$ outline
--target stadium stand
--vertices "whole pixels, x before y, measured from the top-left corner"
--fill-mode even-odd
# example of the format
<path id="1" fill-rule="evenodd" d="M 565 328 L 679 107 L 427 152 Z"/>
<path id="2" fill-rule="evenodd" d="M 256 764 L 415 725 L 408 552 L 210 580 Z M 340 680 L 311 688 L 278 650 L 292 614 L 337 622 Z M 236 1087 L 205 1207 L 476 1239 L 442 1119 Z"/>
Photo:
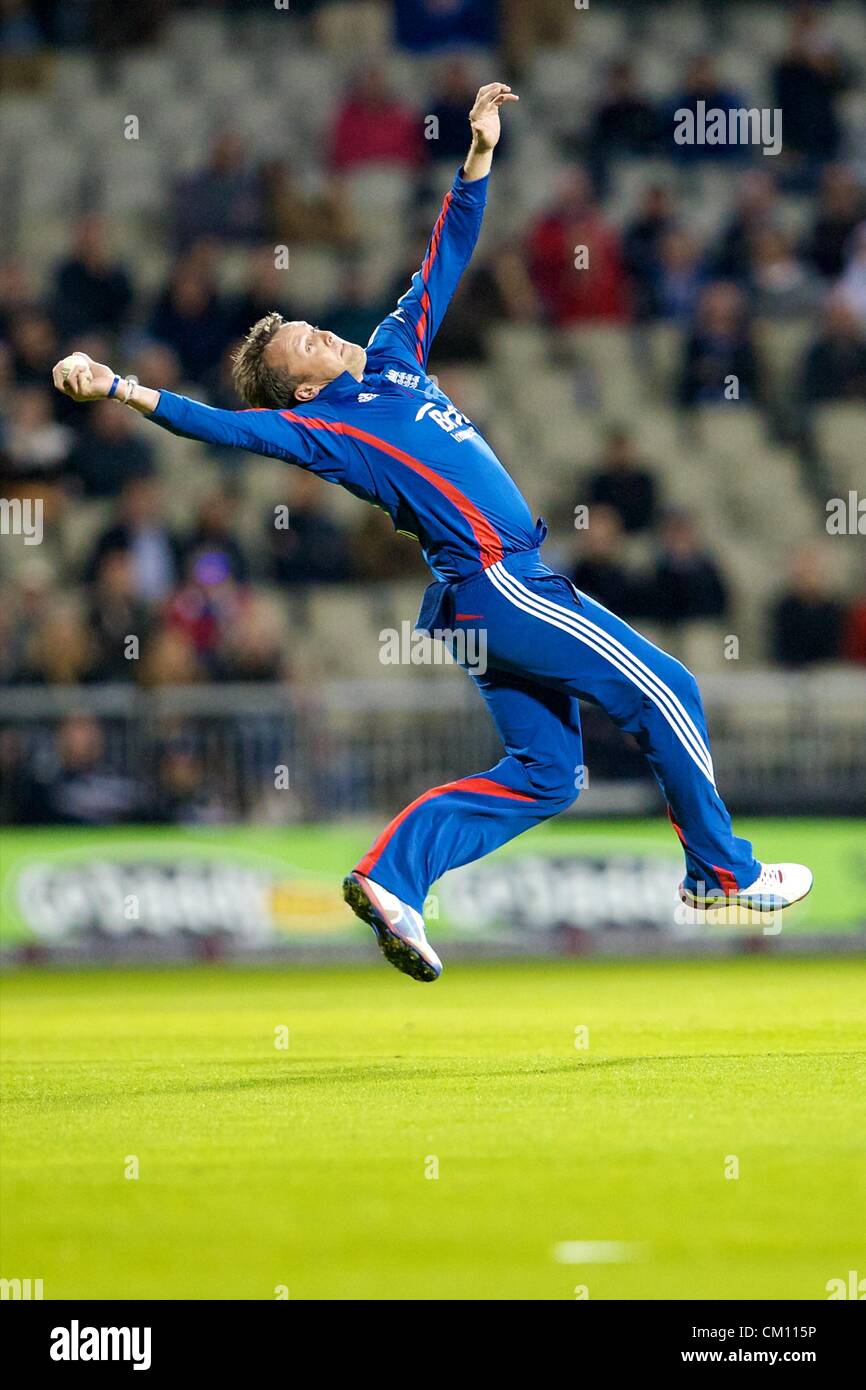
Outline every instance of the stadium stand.
<path id="1" fill-rule="evenodd" d="M 50 390 L 50 364 L 77 347 L 208 402 L 235 407 L 228 367 L 231 349 L 272 290 L 287 313 L 372 328 L 403 288 L 451 174 L 428 117 L 452 92 L 508 62 L 522 102 L 497 161 L 483 236 L 432 369 L 490 439 L 536 509 L 551 521 L 550 560 L 570 572 L 586 559 L 586 535 L 573 523 L 612 427 L 631 431 L 662 500 L 648 530 L 619 537 L 619 558 L 641 596 L 634 619 L 703 673 L 725 673 L 724 635 L 739 637 L 738 661 L 759 673 L 779 663 L 773 627 L 795 553 L 840 615 L 835 645 L 788 652 L 789 663 L 846 676 L 863 660 L 843 632 L 862 595 L 862 534 L 828 531 L 830 499 L 866 493 L 866 87 L 866 12 L 854 2 L 818 6 L 669 4 L 663 17 L 626 4 L 591 7 L 573 23 L 540 4 L 532 25 L 515 4 L 487 6 L 496 51 L 458 32 L 408 43 L 399 0 L 262 5 L 151 3 L 115 9 L 92 0 L 71 8 L 24 3 L 1 11 L 0 467 L 5 498 L 42 497 L 48 524 L 38 553 L 18 536 L 3 537 L 0 674 L 12 709 L 15 691 L 103 681 L 94 635 L 102 602 L 143 606 L 141 660 L 113 667 L 110 680 L 134 687 L 237 682 L 239 665 L 287 681 L 293 693 L 313 679 L 368 681 L 381 674 L 379 633 L 412 617 L 424 574 L 409 540 L 389 535 L 339 491 L 313 481 L 300 497 L 281 465 L 188 444 L 133 420 L 116 428 Z M 670 111 L 703 92 L 741 94 L 748 105 L 776 101 L 794 72 L 825 124 L 815 146 L 768 157 L 749 147 L 732 160 L 684 158 L 669 136 Z M 710 616 L 672 610 L 657 581 L 671 513 L 691 517 L 727 592 L 725 611 Z M 282 503 L 303 512 L 308 535 L 329 539 L 313 572 L 274 555 L 273 517 Z M 204 551 L 227 552 L 226 538 L 196 537 L 197 518 L 223 484 L 231 491 L 232 539 L 243 573 L 200 565 Z M 234 652 L 231 614 L 258 615 L 273 662 Z M 91 561 L 100 541 L 129 560 L 107 578 Z M 138 530 L 125 519 L 144 478 L 155 484 Z M 14 743 L 4 756 L 22 777 L 34 748 Z M 573 276 L 573 248 L 586 242 L 591 258 L 585 281 Z M 388 137 L 377 149 L 362 134 L 366 118 Z M 165 551 L 166 584 L 153 584 L 153 556 Z M 268 280 L 268 266 L 284 247 L 286 266 Z M 68 662 L 54 661 L 56 643 L 68 643 Z"/>

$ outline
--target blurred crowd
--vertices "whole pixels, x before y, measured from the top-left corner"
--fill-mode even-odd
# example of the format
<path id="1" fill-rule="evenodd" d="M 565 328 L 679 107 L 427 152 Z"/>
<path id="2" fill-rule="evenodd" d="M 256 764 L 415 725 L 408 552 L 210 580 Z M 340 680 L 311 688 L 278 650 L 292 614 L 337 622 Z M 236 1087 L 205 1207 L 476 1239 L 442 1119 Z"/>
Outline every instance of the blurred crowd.
<path id="1" fill-rule="evenodd" d="M 292 673 L 279 612 L 267 590 L 421 576 L 417 555 L 372 513 L 348 532 L 329 509 L 319 483 L 287 469 L 288 529 L 275 529 L 272 508 L 262 514 L 259 535 L 244 541 L 233 522 L 244 475 L 238 456 L 210 451 L 222 474 L 179 527 L 169 520 L 155 431 L 111 402 L 83 410 L 50 388 L 50 366 L 74 346 L 135 373 L 142 381 L 234 408 L 229 356 L 247 326 L 271 308 L 295 318 L 291 277 L 275 267 L 274 244 L 335 248 L 347 270 L 320 322 L 361 343 L 404 290 L 426 240 L 429 197 L 464 154 L 478 70 L 454 45 L 499 42 L 515 82 L 533 47 L 560 23 L 555 7 L 397 0 L 395 41 L 410 52 L 450 45 L 414 106 L 390 89 L 386 69 L 369 64 L 348 81 L 324 148 L 315 192 L 287 160 L 261 159 L 230 124 L 216 132 L 204 164 L 166 190 L 163 235 L 172 256 L 164 284 L 140 284 L 135 263 L 113 253 L 111 221 L 94 205 L 71 226 L 46 290 L 35 292 L 24 248 L 0 264 L 0 488 L 5 496 L 40 495 L 49 519 L 96 500 L 111 514 L 72 567 L 61 573 L 35 552 L 5 583 L 0 619 L 0 681 L 11 685 L 138 681 L 144 684 L 288 678 Z M 563 169 L 554 197 L 505 242 L 485 243 L 468 271 L 434 347 L 432 370 L 488 361 L 488 331 L 493 324 L 672 326 L 679 334 L 670 405 L 680 411 L 725 400 L 725 382 L 735 373 L 742 401 L 766 409 L 771 428 L 810 459 L 809 406 L 832 401 L 866 404 L 866 198 L 861 165 L 850 160 L 839 100 L 862 76 L 862 62 L 827 39 L 821 6 L 793 7 L 788 41 L 769 77 L 784 113 L 784 155 L 771 161 L 749 146 L 677 146 L 670 137 L 673 110 L 701 102 L 724 109 L 749 103 L 749 94 L 726 89 L 709 54 L 694 55 L 664 102 L 645 95 L 627 56 L 611 62 L 599 100 L 581 127 L 561 137 Z M 580 586 L 627 617 L 671 624 L 727 615 L 729 585 L 704 517 L 693 516 L 659 486 L 652 463 L 628 428 L 613 427 L 601 458 L 575 457 L 572 496 L 563 491 L 562 515 L 589 502 L 593 525 L 571 536 L 574 576 Z M 831 660 L 866 662 L 866 593 L 838 595 L 815 550 L 798 550 L 767 611 L 767 659 L 795 667 Z M 109 48 L 158 37 L 168 4 L 53 6 L 1 0 L 0 49 L 5 64 L 54 45 L 99 40 Z M 404 171 L 416 211 L 404 245 L 395 247 L 391 285 L 370 297 L 355 269 L 356 231 L 345 179 L 369 164 Z M 607 216 L 606 201 L 619 159 L 666 158 L 672 170 L 696 163 L 733 165 L 737 189 L 721 234 L 703 240 L 692 230 L 676 176 L 649 187 L 621 225 Z M 756 318 L 810 322 L 790 400 L 772 400 L 752 322 Z M 647 539 L 647 563 L 635 574 L 619 562 L 623 535 Z M 246 247 L 244 284 L 229 294 L 220 273 L 224 256 Z M 794 236 L 779 209 L 791 192 L 809 201 L 805 228 Z M 141 639 L 140 659 L 130 662 L 120 639 L 131 632 Z M 591 246 L 590 269 L 574 273 L 575 246 Z M 497 159 L 508 169 L 510 138 L 507 131 Z M 436 117 L 436 140 L 424 139 L 430 116 Z"/>

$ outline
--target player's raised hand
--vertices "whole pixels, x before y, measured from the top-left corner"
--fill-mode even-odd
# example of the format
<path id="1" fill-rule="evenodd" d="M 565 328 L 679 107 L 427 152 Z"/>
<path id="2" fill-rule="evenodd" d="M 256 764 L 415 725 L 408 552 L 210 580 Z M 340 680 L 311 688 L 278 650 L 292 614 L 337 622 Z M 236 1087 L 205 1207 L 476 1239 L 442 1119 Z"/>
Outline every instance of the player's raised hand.
<path id="1" fill-rule="evenodd" d="M 492 151 L 498 142 L 501 132 L 499 109 L 504 103 L 520 100 L 507 84 L 495 82 L 480 87 L 469 117 L 474 147 L 480 151 Z"/>
<path id="2" fill-rule="evenodd" d="M 96 362 L 86 354 L 81 352 L 75 352 L 56 364 L 52 372 L 53 383 L 57 389 L 79 403 L 103 398 L 107 396 L 114 380 L 114 373 L 110 367 Z"/>

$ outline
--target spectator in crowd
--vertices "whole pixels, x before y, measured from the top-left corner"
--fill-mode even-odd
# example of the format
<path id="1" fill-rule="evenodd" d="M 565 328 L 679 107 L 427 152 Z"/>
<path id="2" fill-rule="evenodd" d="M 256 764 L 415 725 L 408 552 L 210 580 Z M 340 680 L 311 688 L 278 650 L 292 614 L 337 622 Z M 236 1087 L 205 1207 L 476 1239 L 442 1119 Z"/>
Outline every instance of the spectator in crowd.
<path id="1" fill-rule="evenodd" d="M 823 557 L 814 547 L 803 547 L 796 552 L 791 565 L 787 586 L 773 606 L 770 617 L 771 647 L 774 660 L 782 666 L 797 668 L 838 660 L 841 653 L 843 609 L 829 591 Z"/>
<path id="2" fill-rule="evenodd" d="M 619 158 L 640 158 L 653 154 L 658 138 L 658 118 L 655 108 L 646 97 L 638 91 L 632 63 L 624 58 L 610 64 L 600 101 L 591 119 L 586 142 L 587 156 L 603 189 L 609 164 Z"/>
<path id="3" fill-rule="evenodd" d="M 206 762 L 200 741 L 190 735 L 178 734 L 167 739 L 157 752 L 155 784 L 148 818 L 158 824 L 181 825 L 208 825 L 224 823 L 230 817 L 225 792 L 211 785 Z"/>
<path id="4" fill-rule="evenodd" d="M 126 322 L 131 309 L 133 294 L 130 278 L 125 268 L 111 259 L 108 247 L 105 224 L 101 217 L 91 214 L 81 220 L 76 227 L 70 256 L 58 266 L 55 277 L 54 298 L 54 314 L 60 336 L 66 340 L 89 331 L 118 333 Z"/>
<path id="5" fill-rule="evenodd" d="M 847 82 L 846 72 L 840 56 L 825 30 L 823 18 L 813 4 L 799 4 L 792 13 L 788 49 L 773 71 L 773 105 L 782 111 L 785 159 L 795 154 L 811 165 L 835 158 L 840 147 L 841 129 L 835 103 Z"/>
<path id="6" fill-rule="evenodd" d="M 344 583 L 350 576 L 349 549 L 346 536 L 328 514 L 322 500 L 320 480 L 300 470 L 293 470 L 289 478 L 286 502 L 268 513 L 265 519 L 265 540 L 269 564 L 269 577 L 281 584 L 300 585 L 314 582 L 325 583 Z"/>
<path id="7" fill-rule="evenodd" d="M 862 330 L 866 330 L 866 221 L 863 221 L 852 234 L 846 268 L 837 285 L 836 293 L 839 299 L 847 305 L 860 324 Z"/>
<path id="8" fill-rule="evenodd" d="M 697 104 L 703 103 L 702 112 L 721 111 L 727 114 L 731 110 L 748 108 L 750 104 L 740 93 L 724 87 L 718 78 L 712 58 L 707 54 L 700 54 L 691 59 L 686 67 L 684 87 L 664 112 L 660 131 L 660 146 L 663 154 L 681 164 L 714 163 L 741 163 L 751 158 L 752 150 L 750 146 L 728 141 L 713 144 L 703 141 L 679 143 L 674 138 L 681 121 L 680 113 L 689 111 L 698 126 L 703 120 Z"/>
<path id="9" fill-rule="evenodd" d="M 90 716 L 79 714 L 62 719 L 52 743 L 39 749 L 20 777 L 16 800 L 18 822 L 25 824 L 87 825 L 101 826 L 128 822 L 135 819 L 140 808 L 140 794 L 138 780 L 115 770 L 106 757 L 103 734 L 99 723 Z"/>
<path id="10" fill-rule="evenodd" d="M 820 300 L 821 283 L 816 275 L 796 256 L 792 239 L 779 229 L 767 226 L 755 231 L 749 243 L 749 256 L 747 272 L 747 290 L 751 309 L 754 315 L 775 319 L 803 318 L 812 313 Z"/>
<path id="11" fill-rule="evenodd" d="M 816 404 L 832 401 L 866 401 L 866 336 L 849 304 L 836 292 L 828 298 L 824 312 L 822 330 L 806 351 L 802 369 L 801 396 L 807 403 Z"/>
<path id="12" fill-rule="evenodd" d="M 132 356 L 130 369 L 141 382 L 158 381 L 161 388 L 183 394 L 184 383 L 182 376 L 180 360 L 175 352 L 165 344 L 145 338 L 139 342 Z"/>
<path id="13" fill-rule="evenodd" d="M 750 247 L 757 233 L 776 224 L 779 217 L 779 196 L 775 180 L 771 172 L 765 169 L 749 169 L 741 175 L 738 184 L 734 210 L 723 231 L 714 258 L 714 272 L 718 279 L 742 282 L 747 274 Z"/>
<path id="14" fill-rule="evenodd" d="M 396 533 L 391 522 L 384 512 L 374 508 L 367 508 L 362 521 L 352 532 L 349 544 L 350 567 L 353 577 L 368 583 L 394 582 L 406 579 L 419 579 L 424 571 L 418 548 L 407 536 Z"/>
<path id="15" fill-rule="evenodd" d="M 489 337 L 491 327 L 504 322 L 534 321 L 538 314 L 538 302 L 518 241 L 506 238 L 493 245 L 488 254 L 474 259 L 464 274 L 437 334 L 433 350 L 435 366 L 465 362 L 481 363 L 490 360 Z M 387 300 L 388 309 L 405 292 L 411 275 L 423 258 L 423 248 L 416 247 L 399 278 L 395 281 Z"/>
<path id="16" fill-rule="evenodd" d="M 450 0 L 444 5 L 441 0 L 394 0 L 395 35 L 397 43 L 409 52 L 422 54 L 471 46 L 494 48 L 498 32 L 498 0 Z"/>
<path id="17" fill-rule="evenodd" d="M 266 314 L 274 310 L 280 312 L 287 321 L 302 317 L 291 301 L 289 292 L 290 270 L 277 268 L 273 247 L 262 247 L 251 253 L 248 262 L 248 271 L 243 291 L 226 306 L 226 336 L 233 344 L 244 337 L 252 325 Z"/>
<path id="18" fill-rule="evenodd" d="M 675 227 L 675 216 L 670 192 L 662 185 L 652 184 L 643 192 L 635 217 L 625 225 L 622 243 L 623 265 L 629 276 L 636 320 L 640 322 L 657 317 L 657 294 L 661 244 L 667 232 Z"/>
<path id="19" fill-rule="evenodd" d="M 356 238 L 349 204 L 337 177 L 324 178 L 318 191 L 306 190 L 288 159 L 266 161 L 260 172 L 264 203 L 264 219 L 266 234 L 273 243 L 286 246 L 311 245 L 317 248 L 330 247 L 342 251 L 352 247 Z"/>
<path id="20" fill-rule="evenodd" d="M 80 485 L 86 497 L 113 498 L 118 496 L 130 480 L 150 477 L 155 469 L 153 443 L 146 438 L 132 411 L 118 409 L 115 401 L 99 401 L 86 413 L 85 428 L 69 455 L 68 472 Z"/>
<path id="21" fill-rule="evenodd" d="M 579 533 L 579 553 L 570 577 L 576 586 L 598 602 L 627 617 L 635 617 L 642 611 L 643 603 L 640 588 L 620 560 L 623 540 L 623 528 L 618 512 L 611 507 L 601 503 L 593 503 L 589 510 L 589 526 Z"/>
<path id="22" fill-rule="evenodd" d="M 502 19 L 502 46 L 506 63 L 506 70 L 519 78 L 530 69 L 534 56 L 541 50 L 559 47 L 571 37 L 573 18 L 559 0 L 533 0 L 532 5 L 523 0 L 500 0 L 499 6 Z M 465 6 L 478 2 L 489 11 L 495 8 L 494 0 L 461 0 Z M 436 6 L 439 0 L 422 0 L 430 8 Z"/>
<path id="23" fill-rule="evenodd" d="M 85 622 L 80 606 L 74 602 L 55 600 L 46 610 L 28 636 L 23 660 L 16 677 L 16 684 L 58 685 L 62 686 L 86 683 L 90 680 L 93 667 L 94 649 L 92 636 Z"/>
<path id="24" fill-rule="evenodd" d="M 743 296 L 733 284 L 718 281 L 706 287 L 700 296 L 695 317 L 686 340 L 680 377 L 679 401 L 685 407 L 739 400 L 747 402 L 757 400 L 760 395 L 757 361 L 750 331 L 746 320 Z"/>
<path id="25" fill-rule="evenodd" d="M 287 673 L 285 622 L 281 611 L 275 602 L 260 595 L 251 598 L 245 608 L 243 621 L 228 629 L 218 654 L 217 673 L 220 679 L 231 681 L 276 681 L 284 678 Z"/>
<path id="26" fill-rule="evenodd" d="M 146 647 L 139 665 L 139 682 L 146 688 L 189 685 L 202 681 L 206 673 L 198 657 L 192 638 L 178 625 L 165 625 L 156 629 Z"/>
<path id="27" fill-rule="evenodd" d="M 34 295 L 31 280 L 31 267 L 26 258 L 14 256 L 0 261 L 0 340 L 6 340 L 10 338 L 13 323 L 18 317 L 27 313 L 34 301 Z"/>
<path id="28" fill-rule="evenodd" d="M 860 581 L 859 591 L 854 597 L 848 608 L 845 618 L 842 645 L 842 654 L 845 660 L 866 666 L 866 574 Z"/>
<path id="29" fill-rule="evenodd" d="M 652 588 L 652 616 L 663 622 L 672 623 L 724 617 L 728 607 L 727 587 L 716 562 L 702 542 L 695 517 L 685 511 L 673 510 L 664 518 L 661 529 L 660 552 L 657 560 Z"/>
<path id="30" fill-rule="evenodd" d="M 176 354 L 186 377 L 194 382 L 206 383 L 219 361 L 231 331 L 227 315 L 208 267 L 196 256 L 185 256 L 175 264 L 168 286 L 158 298 L 149 325 L 149 332 L 157 341 L 171 348 Z"/>
<path id="31" fill-rule="evenodd" d="M 22 386 L 13 394 L 7 429 L 4 433 L 5 472 L 10 479 L 27 483 L 57 481 L 62 474 L 74 442 L 74 436 L 69 427 L 55 421 L 50 390 L 43 384 Z"/>
<path id="32" fill-rule="evenodd" d="M 44 44 L 45 37 L 32 5 L 25 0 L 5 0 L 0 12 L 0 50 L 3 54 L 17 57 L 38 52 Z"/>
<path id="33" fill-rule="evenodd" d="M 12 348 L 13 378 L 17 384 L 44 387 L 51 378 L 51 370 L 59 355 L 59 342 L 53 322 L 49 315 L 37 307 L 28 309 L 12 318 L 9 333 Z M 56 393 L 58 401 L 63 399 Z"/>
<path id="34" fill-rule="evenodd" d="M 626 322 L 630 316 L 630 305 L 618 235 L 602 215 L 594 201 L 589 178 L 581 168 L 573 168 L 561 179 L 555 204 L 530 228 L 528 243 L 529 271 L 544 312 L 554 325 L 563 326 L 583 321 Z M 577 264 L 576 248 L 585 249 L 585 254 Z"/>
<path id="35" fill-rule="evenodd" d="M 387 295 L 372 299 L 367 289 L 363 265 L 352 262 L 345 269 L 340 278 L 336 300 L 321 315 L 319 321 L 324 324 L 339 337 L 351 342 L 366 343 L 375 327 L 393 308 L 398 296 L 406 290 L 408 279 L 392 297 Z M 414 268 L 420 264 L 422 253 Z"/>
<path id="36" fill-rule="evenodd" d="M 221 550 L 202 550 L 191 555 L 184 583 L 171 597 L 164 611 L 167 627 L 180 631 L 191 643 L 203 669 L 212 675 L 217 673 L 220 648 L 234 626 L 245 621 L 247 600 L 232 576 L 227 556 Z"/>
<path id="37" fill-rule="evenodd" d="M 827 166 L 822 175 L 816 216 L 805 246 L 806 258 L 826 280 L 836 280 L 844 272 L 846 255 L 853 233 L 860 222 L 866 218 L 866 195 L 853 170 L 841 164 Z"/>
<path id="38" fill-rule="evenodd" d="M 609 430 L 599 466 L 589 479 L 588 492 L 591 503 L 614 509 L 626 534 L 635 534 L 651 528 L 655 519 L 657 500 L 655 478 L 638 458 L 633 437 L 628 430 L 618 426 Z"/>
<path id="39" fill-rule="evenodd" d="M 0 594 L 0 684 L 11 684 L 22 678 L 27 662 L 28 645 L 34 633 L 46 617 L 55 598 L 54 585 L 56 577 L 51 565 L 41 554 L 28 556 L 16 569 L 14 584 L 7 585 Z"/>
<path id="40" fill-rule="evenodd" d="M 383 70 L 370 66 L 357 79 L 338 111 L 329 142 L 331 169 L 339 173 L 348 173 L 369 164 L 387 165 L 412 171 L 418 169 L 424 162 L 427 154 L 421 116 L 390 93 Z"/>
<path id="41" fill-rule="evenodd" d="M 174 194 L 174 232 L 177 245 L 182 250 L 200 239 L 214 238 L 233 243 L 248 242 L 260 236 L 263 229 L 263 205 L 262 190 L 258 177 L 249 164 L 242 140 L 235 131 L 222 130 L 215 136 L 205 167 L 179 181 Z"/>
<path id="42" fill-rule="evenodd" d="M 94 581 L 90 588 L 87 615 L 94 649 L 90 677 L 95 681 L 130 681 L 135 679 L 141 651 L 150 630 L 150 614 L 148 608 L 134 595 L 134 577 L 131 553 L 128 549 L 105 550 L 100 558 Z M 130 638 L 138 639 L 134 645 L 130 645 Z"/>
<path id="43" fill-rule="evenodd" d="M 226 483 L 222 483 L 210 491 L 200 504 L 195 524 L 188 534 L 181 538 L 180 548 L 183 573 L 189 573 L 198 559 L 205 554 L 222 556 L 227 571 L 234 581 L 243 585 L 249 577 L 249 563 L 245 552 L 236 535 L 237 510 L 239 498 L 237 490 Z"/>
<path id="44" fill-rule="evenodd" d="M 682 227 L 672 227 L 663 234 L 659 247 L 652 317 L 682 325 L 688 324 L 693 317 L 704 279 L 700 244 L 696 238 Z"/>
<path id="45" fill-rule="evenodd" d="M 179 547 L 167 524 L 163 511 L 161 486 L 155 477 L 133 479 L 126 483 L 117 501 L 117 518 L 98 539 L 85 571 L 85 576 L 91 583 L 96 579 L 103 554 L 120 549 L 130 552 L 133 573 L 132 592 L 136 599 L 148 605 L 161 603 L 174 587 L 179 574 Z"/>

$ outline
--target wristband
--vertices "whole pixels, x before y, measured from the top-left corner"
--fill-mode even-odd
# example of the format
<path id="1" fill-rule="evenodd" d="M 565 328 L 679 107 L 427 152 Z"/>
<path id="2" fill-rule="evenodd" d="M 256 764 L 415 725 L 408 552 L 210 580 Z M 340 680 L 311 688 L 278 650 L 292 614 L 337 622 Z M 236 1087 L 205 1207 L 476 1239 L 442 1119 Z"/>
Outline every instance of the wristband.
<path id="1" fill-rule="evenodd" d="M 115 374 L 113 380 L 111 387 L 107 395 L 107 399 L 110 399 L 114 397 L 121 378 Z"/>

